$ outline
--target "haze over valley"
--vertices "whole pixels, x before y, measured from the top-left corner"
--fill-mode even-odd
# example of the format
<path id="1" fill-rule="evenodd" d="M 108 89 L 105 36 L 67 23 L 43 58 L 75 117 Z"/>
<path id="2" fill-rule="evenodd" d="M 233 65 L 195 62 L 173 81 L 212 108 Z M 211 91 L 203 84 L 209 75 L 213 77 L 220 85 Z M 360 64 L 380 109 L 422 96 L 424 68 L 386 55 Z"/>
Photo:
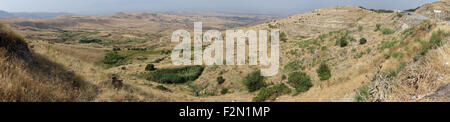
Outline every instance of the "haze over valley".
<path id="1" fill-rule="evenodd" d="M 349 0 L 345 1 L 329 0 L 305 1 L 283 0 L 279 1 L 257 0 L 246 0 L 237 4 L 237 0 L 220 1 L 216 0 L 153 0 L 149 1 L 133 0 L 125 2 L 116 0 L 80 1 L 67 0 L 63 1 L 49 0 L 35 1 L 9 0 L 0 5 L 0 25 L 0 101 L 69 101 L 82 102 L 86 101 L 141 102 L 183 102 L 187 101 L 206 102 L 323 102 L 331 101 L 360 102 L 379 102 L 400 101 L 415 102 L 438 101 L 450 102 L 450 50 L 448 41 L 450 40 L 450 0 Z M 180 29 L 187 30 L 192 36 L 194 32 L 194 22 L 202 22 L 203 33 L 209 30 L 218 30 L 225 39 L 227 30 L 268 30 L 279 29 L 280 53 L 278 74 L 266 77 L 260 75 L 261 65 L 174 65 L 170 56 L 179 43 L 170 42 L 174 32 Z M 203 51 L 214 43 L 206 42 L 201 45 Z M 246 47 L 250 47 L 250 43 L 242 43 Z"/>

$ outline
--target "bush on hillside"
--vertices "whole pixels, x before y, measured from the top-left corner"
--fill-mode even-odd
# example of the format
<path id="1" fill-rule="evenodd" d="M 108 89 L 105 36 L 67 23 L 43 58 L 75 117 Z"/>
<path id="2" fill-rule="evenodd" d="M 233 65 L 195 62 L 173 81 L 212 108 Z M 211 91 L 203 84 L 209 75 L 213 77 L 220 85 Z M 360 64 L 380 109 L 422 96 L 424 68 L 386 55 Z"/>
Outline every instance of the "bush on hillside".
<path id="1" fill-rule="evenodd" d="M 310 76 L 303 72 L 294 72 L 289 75 L 288 82 L 291 86 L 295 88 L 297 93 L 304 92 L 309 90 L 309 88 L 313 86 L 311 81 Z"/>
<path id="2" fill-rule="evenodd" d="M 317 71 L 316 71 L 321 81 L 322 80 L 328 80 L 331 76 L 331 71 L 327 64 L 322 63 Z"/>
<path id="3" fill-rule="evenodd" d="M 394 31 L 388 28 L 385 28 L 381 30 L 382 32 L 382 34 L 387 35 L 395 33 L 394 32 Z"/>
<path id="4" fill-rule="evenodd" d="M 362 85 L 356 92 L 355 97 L 355 101 L 358 102 L 364 102 L 369 101 L 370 97 L 369 91 L 369 87 L 366 85 Z"/>
<path id="5" fill-rule="evenodd" d="M 280 41 L 286 42 L 288 39 L 286 33 L 282 32 L 281 32 L 279 36 L 280 36 Z"/>
<path id="6" fill-rule="evenodd" d="M 228 89 L 226 88 L 222 88 L 220 93 L 223 95 L 228 93 Z"/>
<path id="7" fill-rule="evenodd" d="M 264 87 L 265 85 L 264 81 L 264 77 L 260 75 L 262 74 L 261 73 L 258 69 L 258 71 L 255 71 L 249 74 L 245 77 L 244 78 L 243 82 L 244 84 L 250 92 L 253 92 L 259 90 L 259 89 Z"/>
<path id="8" fill-rule="evenodd" d="M 151 73 L 149 78 L 148 79 L 148 80 L 152 80 L 161 83 L 184 83 L 188 81 L 192 81 L 197 79 L 202 73 L 204 69 L 204 67 L 202 66 L 184 66 L 186 67 L 176 68 L 160 69 L 155 71 Z"/>
<path id="9" fill-rule="evenodd" d="M 220 76 L 216 78 L 216 81 L 219 83 L 217 84 L 221 84 L 225 82 L 225 79 L 221 76 Z"/>
<path id="10" fill-rule="evenodd" d="M 420 6 L 412 9 L 408 9 L 404 11 L 411 12 L 415 12 L 418 8 L 419 10 Z"/>
<path id="11" fill-rule="evenodd" d="M 429 42 L 422 42 L 423 47 L 424 46 L 420 53 L 420 55 L 424 56 L 430 49 L 434 49 L 442 45 L 442 38 L 448 35 L 448 34 L 444 32 L 441 30 L 440 30 L 436 32 L 433 32 Z"/>
<path id="12" fill-rule="evenodd" d="M 80 43 L 99 43 L 103 41 L 99 39 L 98 39 L 83 39 L 78 42 Z"/>
<path id="13" fill-rule="evenodd" d="M 145 68 L 145 71 L 152 71 L 156 70 L 155 65 L 153 64 L 147 64 Z"/>
<path id="14" fill-rule="evenodd" d="M 379 31 L 381 28 L 381 24 L 376 24 L 376 28 L 375 31 Z"/>
<path id="15" fill-rule="evenodd" d="M 116 65 L 126 58 L 126 57 L 120 55 L 116 52 L 110 52 L 106 53 L 106 54 L 103 60 L 101 61 L 105 64 L 114 66 Z"/>
<path id="16" fill-rule="evenodd" d="M 276 85 L 270 87 L 264 88 L 261 89 L 256 97 L 254 97 L 252 101 L 257 102 L 262 102 L 270 99 L 274 99 L 279 96 L 290 93 L 291 91 L 288 86 L 283 83 Z"/>
<path id="17" fill-rule="evenodd" d="M 362 38 L 359 40 L 361 45 L 365 44 L 367 41 L 365 38 Z"/>
<path id="18" fill-rule="evenodd" d="M 433 32 L 431 37 L 430 38 L 430 44 L 432 45 L 429 45 L 433 48 L 435 48 L 441 46 L 442 42 L 442 37 L 444 34 L 444 32 L 440 30 L 436 32 Z"/>
<path id="19" fill-rule="evenodd" d="M 121 51 L 121 48 L 119 48 L 115 47 L 114 49 L 113 47 L 113 51 Z"/>
<path id="20" fill-rule="evenodd" d="M 341 47 L 346 47 L 348 44 L 348 42 L 346 38 L 343 37 L 339 39 L 340 48 Z"/>

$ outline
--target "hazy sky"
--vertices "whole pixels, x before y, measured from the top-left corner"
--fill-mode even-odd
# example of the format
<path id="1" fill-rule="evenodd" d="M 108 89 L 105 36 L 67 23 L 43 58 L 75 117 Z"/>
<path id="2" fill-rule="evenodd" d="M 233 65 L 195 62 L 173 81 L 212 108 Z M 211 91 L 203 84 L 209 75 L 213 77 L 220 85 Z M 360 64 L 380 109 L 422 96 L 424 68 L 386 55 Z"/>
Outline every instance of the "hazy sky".
<path id="1" fill-rule="evenodd" d="M 363 6 L 367 8 L 386 9 L 398 9 L 402 10 L 412 8 L 414 8 L 423 4 L 432 2 L 437 0 L 1 0 L 0 5 L 0 10 L 10 11 L 11 12 L 66 12 L 78 14 L 108 14 L 117 12 L 144 11 L 208 11 L 219 12 L 242 13 L 278 14 L 291 14 L 305 12 L 314 9 L 327 7 L 337 5 L 346 5 Z"/>

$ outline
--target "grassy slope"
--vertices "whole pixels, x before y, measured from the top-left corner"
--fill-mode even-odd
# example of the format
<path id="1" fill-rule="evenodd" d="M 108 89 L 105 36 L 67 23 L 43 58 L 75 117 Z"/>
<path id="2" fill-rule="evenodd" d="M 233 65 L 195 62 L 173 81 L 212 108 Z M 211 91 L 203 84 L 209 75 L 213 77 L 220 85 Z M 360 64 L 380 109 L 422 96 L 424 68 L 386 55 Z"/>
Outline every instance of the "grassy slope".
<path id="1" fill-rule="evenodd" d="M 353 101 L 354 91 L 367 81 L 366 76 L 372 77 L 377 68 L 382 64 L 384 72 L 397 67 L 403 62 L 412 65 L 411 60 L 422 48 L 420 42 L 414 42 L 415 38 L 427 41 L 433 32 L 440 29 L 449 32 L 447 23 L 431 21 L 432 29 L 417 29 L 417 34 L 405 36 L 404 31 L 409 28 L 420 25 L 422 21 L 408 21 L 405 16 L 399 17 L 394 13 L 375 13 L 355 7 L 344 7 L 340 6 L 316 10 L 308 13 L 297 15 L 248 28 L 253 29 L 269 29 L 268 24 L 275 26 L 287 34 L 288 41 L 281 44 L 281 63 L 279 75 L 266 79 L 268 86 L 285 82 L 281 77 L 293 71 L 303 71 L 310 75 L 314 85 L 309 91 L 296 95 L 283 95 L 274 101 Z M 51 61 L 60 63 L 66 67 L 74 70 L 91 84 L 98 87 L 98 94 L 94 101 L 233 101 L 251 101 L 257 92 L 249 93 L 241 82 L 243 77 L 250 72 L 259 68 L 255 66 L 213 66 L 207 67 L 199 79 L 191 83 L 202 93 L 201 97 L 195 97 L 192 93 L 192 88 L 184 84 L 179 85 L 161 84 L 136 77 L 136 74 L 142 74 L 147 63 L 165 56 L 166 55 L 151 54 L 147 55 L 148 60 L 142 61 L 134 61 L 122 66 L 105 69 L 96 63 L 102 60 L 105 50 L 110 50 L 110 47 L 103 47 L 96 45 L 59 44 L 47 43 L 43 41 L 34 41 L 30 44 L 35 45 L 34 51 Z M 332 70 L 332 77 L 325 81 L 320 81 L 315 72 L 321 62 L 328 62 Z M 109 84 L 111 74 L 119 74 L 124 81 L 126 88 L 119 90 L 113 90 Z M 335 40 L 344 34 L 347 29 L 349 33 L 349 45 L 345 47 L 336 46 Z M 172 68 L 171 61 L 167 58 L 161 62 L 156 64 L 156 68 Z M 391 34 L 383 34 L 379 31 L 374 31 L 377 24 L 381 24 L 381 28 L 388 28 L 396 31 Z M 303 68 L 293 69 L 283 69 L 286 65 L 293 61 L 300 62 Z M 351 41 L 350 36 L 358 40 L 363 37 L 369 41 L 365 44 L 360 46 L 358 41 Z M 153 87 L 163 85 L 172 92 L 161 91 Z M 225 83 L 218 85 L 216 79 L 219 75 L 224 77 Z M 157 47 L 163 49 L 172 49 L 173 45 L 162 44 Z M 224 88 L 229 89 L 229 94 L 219 95 L 220 90 Z M 394 53 L 401 52 L 403 56 L 392 56 L 386 60 L 386 56 Z M 448 59 L 440 59 L 429 64 L 436 67 L 438 63 Z M 388 42 L 396 42 L 391 46 L 383 46 Z M 447 55 L 445 51 L 441 52 L 436 55 Z M 430 55 L 434 55 L 436 51 L 430 51 Z M 433 91 L 435 87 L 429 87 L 429 91 Z M 408 25 L 405 29 L 404 24 Z"/>
<path id="2" fill-rule="evenodd" d="M 0 47 L 0 70 L 3 72 L 0 72 L 0 101 L 90 101 L 95 95 L 93 89 L 89 88 L 89 84 L 85 83 L 82 78 L 75 75 L 68 75 L 64 74 L 66 71 L 63 66 L 52 62 L 38 55 L 34 55 L 29 51 L 26 43 L 22 37 L 14 32 L 6 25 L 0 23 L 0 40 L 2 44 Z"/>

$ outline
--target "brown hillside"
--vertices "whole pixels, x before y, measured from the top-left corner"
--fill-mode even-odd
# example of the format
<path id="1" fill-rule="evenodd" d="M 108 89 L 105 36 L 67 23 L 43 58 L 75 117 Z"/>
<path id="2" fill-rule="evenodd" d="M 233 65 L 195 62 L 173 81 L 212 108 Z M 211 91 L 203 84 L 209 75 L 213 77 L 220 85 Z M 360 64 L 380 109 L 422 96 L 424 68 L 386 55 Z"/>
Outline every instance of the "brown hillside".
<path id="1" fill-rule="evenodd" d="M 0 79 L 0 101 L 56 101 L 86 101 L 90 99 L 94 93 L 87 93 L 94 90 L 92 89 L 87 89 L 88 84 L 85 84 L 81 77 L 79 77 L 74 74 L 67 74 L 65 69 L 60 65 L 47 60 L 38 55 L 33 56 L 27 46 L 27 44 L 22 37 L 10 29 L 7 25 L 0 23 Z M 28 64 L 33 61 L 33 64 Z"/>
<path id="2" fill-rule="evenodd" d="M 32 56 L 31 55 L 31 54 L 23 37 L 19 35 L 10 29 L 10 27 L 4 24 L 0 23 L 0 50 L 5 50 L 8 56 L 16 56 L 16 57 L 26 61 L 28 62 L 31 61 Z"/>
<path id="3" fill-rule="evenodd" d="M 294 102 L 355 101 L 448 101 L 449 67 L 449 58 L 450 23 L 427 13 L 436 9 L 444 9 L 448 11 L 448 0 L 425 5 L 412 12 L 385 12 L 349 6 L 338 6 L 319 9 L 277 20 L 262 22 L 267 17 L 238 16 L 199 14 L 138 12 L 134 13 L 119 13 L 112 15 L 82 16 L 64 16 L 48 19 L 2 18 L 0 20 L 11 25 L 14 29 L 26 35 L 29 51 L 23 38 L 14 33 L 6 26 L 2 26 L 2 57 L 0 70 L 5 71 L 0 74 L 0 97 L 2 101 L 217 101 L 224 102 L 237 101 L 241 102 L 254 101 Z M 260 66 L 222 66 L 218 65 L 206 66 L 198 76 L 189 74 L 196 79 L 180 83 L 161 82 L 154 78 L 153 73 L 170 69 L 179 70 L 179 66 L 174 66 L 170 58 L 170 51 L 178 44 L 169 42 L 173 30 L 182 29 L 193 31 L 192 24 L 196 21 L 203 21 L 203 31 L 211 29 L 243 29 L 264 30 L 279 29 L 283 36 L 280 42 L 280 63 L 279 72 L 276 76 L 264 77 L 262 88 L 251 92 L 245 79 L 255 79 L 259 81 L 259 77 L 246 77 L 258 70 Z M 300 76 L 311 81 L 304 86 L 309 88 L 304 90 L 295 81 L 301 78 L 295 76 Z M 115 88 L 113 77 L 123 82 L 123 87 Z M 327 79 L 318 71 L 328 70 L 330 74 Z M 36 63 L 27 67 L 22 64 L 28 60 Z M 94 39 L 102 41 L 84 42 L 85 39 Z M 155 70 L 147 70 L 147 66 L 154 66 Z M 67 75 L 65 71 L 73 71 L 73 75 Z M 186 75 L 181 72 L 167 74 Z"/>

